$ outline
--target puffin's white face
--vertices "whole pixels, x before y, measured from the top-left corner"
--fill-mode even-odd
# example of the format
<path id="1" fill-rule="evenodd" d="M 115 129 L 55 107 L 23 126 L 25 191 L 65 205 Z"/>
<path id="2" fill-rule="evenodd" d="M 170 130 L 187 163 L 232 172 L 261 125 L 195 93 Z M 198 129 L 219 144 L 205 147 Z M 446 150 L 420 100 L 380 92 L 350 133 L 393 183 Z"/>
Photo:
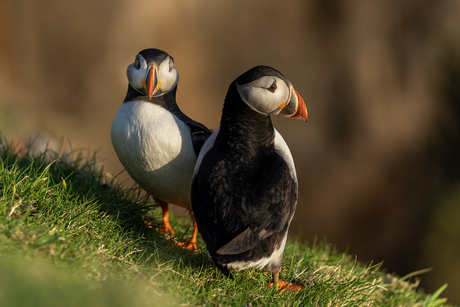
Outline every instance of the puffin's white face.
<path id="1" fill-rule="evenodd" d="M 236 82 L 237 89 L 243 101 L 256 112 L 268 115 L 279 115 L 305 120 L 307 115 L 304 101 L 297 92 L 296 92 L 291 84 L 287 85 L 285 81 L 275 76 L 264 76 L 243 85 Z"/>
<path id="2" fill-rule="evenodd" d="M 140 93 L 149 96 L 149 100 L 152 96 L 157 97 L 165 94 L 170 91 L 177 85 L 179 77 L 177 70 L 175 68 L 173 60 L 168 56 L 157 66 L 155 63 L 150 65 L 147 64 L 147 60 L 140 54 L 138 54 L 135 59 L 134 63 L 130 64 L 127 69 L 127 77 L 130 85 Z"/>

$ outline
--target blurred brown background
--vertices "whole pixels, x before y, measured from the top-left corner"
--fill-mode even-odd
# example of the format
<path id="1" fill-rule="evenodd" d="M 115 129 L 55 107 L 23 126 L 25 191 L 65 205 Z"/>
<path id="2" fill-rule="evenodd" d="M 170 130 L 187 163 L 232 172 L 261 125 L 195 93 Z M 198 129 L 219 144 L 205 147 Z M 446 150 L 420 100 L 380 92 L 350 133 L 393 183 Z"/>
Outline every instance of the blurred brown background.
<path id="1" fill-rule="evenodd" d="M 98 150 L 107 171 L 115 175 L 122 170 L 110 143 L 110 124 L 126 94 L 127 84 L 125 70 L 140 50 L 151 47 L 165 50 L 173 56 L 180 76 L 177 100 L 184 113 L 214 129 L 218 127 L 222 105 L 228 85 L 239 75 L 253 66 L 262 64 L 275 67 L 289 79 L 307 103 L 309 121 L 305 123 L 279 118 L 272 119 L 292 150 L 298 171 L 300 190 L 298 209 L 291 230 L 292 236 L 301 233 L 302 240 L 312 242 L 314 237 L 323 238 L 357 256 L 362 261 L 384 262 L 389 271 L 402 275 L 431 266 L 434 271 L 422 276 L 422 286 L 431 293 L 447 282 L 449 286 L 443 294 L 451 302 L 460 303 L 460 162 L 460 1 L 389 0 L 369 1 L 297 0 L 293 1 L 152 1 L 142 0 L 68 1 L 0 0 L 0 129 L 8 139 L 26 139 L 39 133 L 42 138 L 54 140 L 68 136 L 74 148 L 87 147 Z"/>

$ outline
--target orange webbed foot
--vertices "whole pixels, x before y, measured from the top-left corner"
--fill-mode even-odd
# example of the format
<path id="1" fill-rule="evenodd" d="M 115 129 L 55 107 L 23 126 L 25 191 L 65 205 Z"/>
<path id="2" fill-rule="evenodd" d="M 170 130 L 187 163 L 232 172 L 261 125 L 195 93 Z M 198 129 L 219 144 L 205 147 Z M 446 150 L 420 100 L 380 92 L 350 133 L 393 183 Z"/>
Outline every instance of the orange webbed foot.
<path id="1" fill-rule="evenodd" d="M 275 272 L 277 273 L 273 273 L 273 277 L 272 282 L 268 283 L 268 288 L 271 289 L 274 285 L 282 292 L 286 291 L 287 290 L 291 292 L 301 291 L 304 287 L 304 285 L 296 283 L 292 283 L 281 280 L 279 280 L 279 272 Z"/>
<path id="2" fill-rule="evenodd" d="M 165 224 L 164 222 L 163 225 L 163 226 L 157 229 L 161 232 L 167 233 L 172 236 L 173 234 L 174 236 L 174 232 L 172 228 L 169 223 Z"/>
<path id="3" fill-rule="evenodd" d="M 180 246 L 185 249 L 188 249 L 194 252 L 197 251 L 197 243 L 196 245 L 197 237 L 198 230 L 197 225 L 195 220 L 192 216 L 193 224 L 193 231 L 192 238 L 187 242 L 179 242 L 175 241 L 176 245 Z"/>
<path id="4" fill-rule="evenodd" d="M 287 290 L 293 292 L 299 291 L 303 289 L 304 287 L 304 285 L 296 283 L 292 283 L 280 280 L 275 285 L 275 287 L 279 289 L 282 293 Z M 268 286 L 269 289 L 271 289 L 274 284 L 273 282 L 270 282 Z"/>
<path id="5" fill-rule="evenodd" d="M 187 242 L 181 242 L 175 241 L 175 243 L 176 245 L 181 247 L 185 249 L 188 249 L 194 252 L 197 251 L 197 247 L 196 242 L 189 241 Z"/>

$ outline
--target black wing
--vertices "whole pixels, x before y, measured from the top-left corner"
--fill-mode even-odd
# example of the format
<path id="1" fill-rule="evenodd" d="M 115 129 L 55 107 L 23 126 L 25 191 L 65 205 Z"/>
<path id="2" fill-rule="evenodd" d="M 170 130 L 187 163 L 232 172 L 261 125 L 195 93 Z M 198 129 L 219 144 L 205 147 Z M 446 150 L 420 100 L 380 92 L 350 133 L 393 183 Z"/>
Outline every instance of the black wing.
<path id="1" fill-rule="evenodd" d="M 202 124 L 192 119 L 183 113 L 178 106 L 175 100 L 176 93 L 177 87 L 172 90 L 173 95 L 165 95 L 164 99 L 165 101 L 165 105 L 171 113 L 175 115 L 178 119 L 185 123 L 189 128 L 191 133 L 192 143 L 197 157 L 201 148 L 206 140 L 212 133 L 212 131 Z"/>
<path id="2" fill-rule="evenodd" d="M 195 153 L 198 156 L 201 149 L 204 143 L 209 137 L 212 133 L 212 131 L 208 129 L 203 125 L 199 123 L 197 123 L 204 127 L 204 129 L 202 129 L 199 125 L 197 128 L 197 126 L 186 123 L 188 126 L 191 132 L 192 145 L 193 145 Z"/>
<path id="3" fill-rule="evenodd" d="M 275 152 L 267 153 L 264 158 L 252 163 L 241 161 L 237 156 L 224 156 L 212 149 L 204 157 L 192 184 L 192 205 L 199 230 L 211 255 L 235 255 L 247 252 L 259 245 L 262 241 L 280 232 L 285 233 L 294 213 L 297 200 L 297 184 L 290 174 L 288 164 Z"/>

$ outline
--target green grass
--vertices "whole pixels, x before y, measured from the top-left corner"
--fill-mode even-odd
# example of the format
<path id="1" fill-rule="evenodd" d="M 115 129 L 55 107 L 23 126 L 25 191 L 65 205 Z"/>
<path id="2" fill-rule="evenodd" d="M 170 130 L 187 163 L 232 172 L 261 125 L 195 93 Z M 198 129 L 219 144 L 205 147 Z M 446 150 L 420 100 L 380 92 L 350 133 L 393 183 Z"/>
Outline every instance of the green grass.
<path id="1" fill-rule="evenodd" d="M 233 273 L 234 279 L 227 279 L 208 261 L 203 242 L 199 241 L 199 251 L 194 253 L 176 247 L 173 240 L 192 235 L 188 219 L 172 219 L 172 225 L 179 237 L 169 238 L 148 227 L 159 220 L 159 210 L 148 204 L 138 188 L 124 188 L 104 174 L 95 155 L 80 150 L 57 153 L 51 150 L 32 158 L 26 149 L 18 150 L 2 138 L 0 146 L 0 306 L 242 306 L 447 306 L 440 296 L 445 286 L 430 296 L 417 289 L 418 281 L 413 275 L 401 278 L 385 273 L 378 265 L 361 263 L 351 256 L 341 253 L 325 241 L 314 242 L 309 246 L 290 240 L 286 246 L 280 278 L 305 284 L 305 290 L 295 293 L 268 290 L 267 283 L 271 277 L 269 273 L 257 269 Z"/>

